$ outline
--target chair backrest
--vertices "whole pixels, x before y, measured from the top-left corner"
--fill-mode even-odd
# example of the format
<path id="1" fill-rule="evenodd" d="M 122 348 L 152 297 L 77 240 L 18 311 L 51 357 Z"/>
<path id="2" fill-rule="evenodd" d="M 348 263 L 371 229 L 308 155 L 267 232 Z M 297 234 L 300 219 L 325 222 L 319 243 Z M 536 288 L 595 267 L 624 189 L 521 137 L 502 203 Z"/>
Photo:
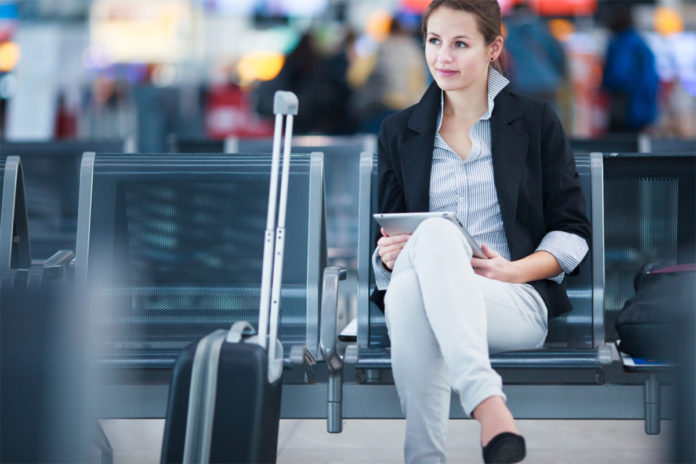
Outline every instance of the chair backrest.
<path id="1" fill-rule="evenodd" d="M 27 220 L 27 213 L 22 165 L 19 156 L 0 157 L 0 273 L 12 269 L 28 269 L 31 265 L 31 253 Z"/>
<path id="2" fill-rule="evenodd" d="M 645 152 L 666 154 L 687 153 L 696 154 L 696 139 L 659 138 L 648 138 L 648 148 Z"/>
<path id="3" fill-rule="evenodd" d="M 338 264 L 346 266 L 351 272 L 355 272 L 356 264 L 358 205 L 356 200 L 358 196 L 358 170 L 360 152 L 376 152 L 376 137 L 366 134 L 353 136 L 294 136 L 292 144 L 294 153 L 306 153 L 314 151 L 324 152 L 327 222 L 327 241 L 330 264 Z M 172 151 L 196 153 L 200 151 L 234 153 L 270 153 L 272 146 L 272 138 L 241 138 L 231 137 L 225 140 L 174 140 L 169 142 Z"/>
<path id="4" fill-rule="evenodd" d="M 358 208 L 358 173 L 360 153 L 364 151 L 376 152 L 376 140 L 374 135 L 358 135 L 353 137 L 331 136 L 297 136 L 293 138 L 293 151 L 298 152 L 321 151 L 325 156 L 326 207 L 327 213 L 327 242 L 330 264 L 342 264 L 354 272 L 356 264 Z M 228 149 L 244 153 L 268 152 L 272 145 L 272 139 L 238 139 L 235 146 L 234 139 L 227 139 Z"/>
<path id="5" fill-rule="evenodd" d="M 160 365 L 170 365 L 181 348 L 203 335 L 241 320 L 257 323 L 259 303 L 264 235 L 266 224 L 271 159 L 270 155 L 171 154 L 130 156 L 87 153 L 82 159 L 76 264 L 76 279 L 101 289 L 97 294 L 108 294 L 112 310 L 110 329 L 113 334 L 108 353 L 121 361 L 129 357 L 137 364 L 147 359 Z M 323 193 L 323 154 L 315 153 L 309 155 L 293 155 L 290 170 L 281 312 L 279 329 L 281 340 L 288 352 L 293 345 L 304 345 L 317 356 L 320 279 L 325 260 Z"/>
<path id="6" fill-rule="evenodd" d="M 574 153 L 583 153 L 602 152 L 606 153 L 621 152 L 634 152 L 643 151 L 640 146 L 645 144 L 645 138 L 641 139 L 635 134 L 613 134 L 599 138 L 574 138 L 568 139 Z"/>
<path id="7" fill-rule="evenodd" d="M 112 153 L 125 151 L 125 141 L 113 140 L 87 141 L 13 142 L 0 142 L 0 155 L 13 155 L 21 157 L 25 181 L 28 219 L 31 232 L 31 242 L 32 254 L 35 258 L 46 259 L 59 249 L 75 249 L 80 161 L 83 153 L 88 151 Z"/>
<path id="8" fill-rule="evenodd" d="M 667 265 L 696 262 L 696 152 L 689 154 L 619 154 L 605 157 L 605 192 L 606 236 L 606 297 L 605 302 L 608 340 L 616 340 L 617 336 L 613 323 L 624 304 L 635 292 L 633 280 L 642 265 L 652 262 L 660 262 Z"/>
<path id="9" fill-rule="evenodd" d="M 588 217 L 592 223 L 593 243 L 579 275 L 566 278 L 565 282 L 573 308 L 572 312 L 550 320 L 547 346 L 551 348 L 588 348 L 602 344 L 604 340 L 603 315 L 603 290 L 604 286 L 603 259 L 602 155 L 598 153 L 591 155 L 576 155 L 576 162 L 586 200 Z M 360 211 L 358 265 L 358 345 L 361 350 L 384 348 L 388 342 L 383 313 L 368 298 L 374 287 L 374 278 L 370 261 L 376 232 L 376 225 L 371 213 L 376 212 L 377 198 L 377 157 L 365 152 L 361 157 L 360 172 Z"/>
<path id="10" fill-rule="evenodd" d="M 174 135 L 170 135 L 166 139 L 167 152 L 172 153 L 238 153 L 236 146 L 232 146 L 232 151 L 228 150 L 228 146 L 227 139 L 185 138 L 179 138 Z M 236 138 L 228 140 L 236 140 Z"/>

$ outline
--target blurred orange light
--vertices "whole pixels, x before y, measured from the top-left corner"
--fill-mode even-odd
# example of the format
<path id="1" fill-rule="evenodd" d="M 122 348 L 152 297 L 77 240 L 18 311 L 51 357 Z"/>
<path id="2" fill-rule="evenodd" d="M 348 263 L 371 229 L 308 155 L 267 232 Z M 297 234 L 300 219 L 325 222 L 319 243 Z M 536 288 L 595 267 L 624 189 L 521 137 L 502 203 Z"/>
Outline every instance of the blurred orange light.
<path id="1" fill-rule="evenodd" d="M 240 60 L 237 66 L 237 70 L 242 84 L 248 84 L 255 80 L 268 81 L 274 79 L 282 69 L 286 59 L 282 53 L 270 51 L 257 51 L 245 54 Z"/>
<path id="2" fill-rule="evenodd" d="M 678 11 L 667 7 L 659 7 L 655 9 L 654 18 L 654 29 L 660 34 L 666 36 L 682 32 L 684 29 L 683 19 Z"/>
<path id="3" fill-rule="evenodd" d="M 566 41 L 569 35 L 575 32 L 575 28 L 573 24 L 569 21 L 565 19 L 554 19 L 549 21 L 549 29 L 552 34 L 557 40 L 562 41 Z"/>
<path id="4" fill-rule="evenodd" d="M 8 72 L 12 70 L 17 64 L 20 58 L 20 48 L 16 43 L 12 42 L 7 42 L 0 44 L 0 72 Z"/>
<path id="5" fill-rule="evenodd" d="M 366 33 L 374 40 L 378 42 L 382 42 L 388 37 L 393 17 L 387 10 L 376 10 L 368 18 L 366 26 Z"/>

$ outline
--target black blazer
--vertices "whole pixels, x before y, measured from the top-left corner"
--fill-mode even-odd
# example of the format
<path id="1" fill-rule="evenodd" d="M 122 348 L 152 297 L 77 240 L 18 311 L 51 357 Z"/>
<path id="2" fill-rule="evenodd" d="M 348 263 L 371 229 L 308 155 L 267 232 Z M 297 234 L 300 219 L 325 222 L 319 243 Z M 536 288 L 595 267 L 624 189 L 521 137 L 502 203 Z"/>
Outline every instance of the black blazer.
<path id="1" fill-rule="evenodd" d="M 591 228 L 585 212 L 586 208 L 573 154 L 561 124 L 550 105 L 543 101 L 516 94 L 503 89 L 494 100 L 494 110 L 490 118 L 494 180 L 503 222 L 512 260 L 520 259 L 534 252 L 546 233 L 556 230 L 572 233 L 584 238 L 589 244 Z M 378 209 L 383 213 L 428 211 L 431 168 L 437 119 L 440 109 L 440 88 L 433 82 L 418 104 L 385 118 L 381 128 L 378 147 L 379 166 Z M 529 283 L 537 290 L 547 306 L 551 318 L 572 309 L 563 285 L 546 279 Z M 373 294 L 373 300 L 383 309 L 384 290 Z"/>

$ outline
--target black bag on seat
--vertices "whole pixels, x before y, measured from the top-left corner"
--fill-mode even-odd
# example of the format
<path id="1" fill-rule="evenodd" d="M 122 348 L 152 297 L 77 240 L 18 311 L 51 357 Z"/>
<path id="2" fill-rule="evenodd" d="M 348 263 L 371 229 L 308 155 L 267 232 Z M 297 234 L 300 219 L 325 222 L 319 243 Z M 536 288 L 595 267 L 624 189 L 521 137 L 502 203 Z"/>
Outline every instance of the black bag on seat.
<path id="1" fill-rule="evenodd" d="M 688 311 L 695 312 L 696 296 L 696 264 L 689 264 L 666 267 L 658 263 L 650 263 L 643 266 L 636 276 L 634 282 L 636 294 L 627 301 L 619 313 L 615 326 L 620 339 L 619 350 L 632 356 L 656 360 L 673 360 L 677 351 L 675 332 L 677 325 L 684 319 Z"/>

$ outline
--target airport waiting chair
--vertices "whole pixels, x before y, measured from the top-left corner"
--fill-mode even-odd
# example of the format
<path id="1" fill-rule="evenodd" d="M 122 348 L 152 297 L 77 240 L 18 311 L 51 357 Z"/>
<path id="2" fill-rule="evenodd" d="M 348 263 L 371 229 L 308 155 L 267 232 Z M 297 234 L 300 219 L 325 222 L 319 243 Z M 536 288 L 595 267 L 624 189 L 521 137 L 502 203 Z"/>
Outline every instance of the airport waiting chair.
<path id="1" fill-rule="evenodd" d="M 549 331 L 544 349 L 495 354 L 491 358 L 492 365 L 502 372 L 504 380 L 525 383 L 579 380 L 578 371 L 584 371 L 586 382 L 595 382 L 597 373 L 603 364 L 611 362 L 611 354 L 604 345 L 603 306 L 603 251 L 602 156 L 577 155 L 576 161 L 587 203 L 588 215 L 591 219 L 593 238 L 590 251 L 578 276 L 566 276 L 565 282 L 573 308 L 571 312 L 549 321 Z M 346 362 L 355 364 L 357 368 L 370 370 L 390 368 L 389 342 L 383 313 L 368 298 L 374 288 L 374 279 L 370 260 L 374 244 L 376 225 L 371 213 L 376 212 L 377 157 L 366 153 L 361 157 L 360 238 L 358 280 L 358 293 L 357 344 L 346 350 Z M 529 368 L 550 370 L 548 375 L 541 377 L 527 372 Z M 367 377 L 379 374 L 374 372 Z"/>
<path id="2" fill-rule="evenodd" d="M 39 259 L 46 259 L 59 249 L 75 249 L 80 160 L 84 152 L 89 151 L 110 153 L 119 152 L 133 152 L 133 144 L 130 139 L 125 141 L 117 140 L 79 140 L 40 142 L 22 141 L 0 142 L 0 156 L 12 155 L 21 157 L 22 161 L 26 191 L 26 203 L 30 232 L 32 256 Z"/>
<path id="3" fill-rule="evenodd" d="M 105 314 L 109 339 L 101 365 L 113 368 L 170 369 L 181 347 L 214 330 L 228 327 L 242 319 L 255 324 L 258 316 L 264 234 L 266 223 L 271 155 L 167 154 L 134 156 L 86 153 L 82 159 L 75 280 L 99 289 L 97 294 L 107 298 L 112 311 Z M 323 154 L 314 153 L 310 155 L 292 155 L 290 173 L 280 327 L 280 337 L 285 349 L 286 366 L 294 359 L 301 364 L 305 356 L 321 359 L 318 346 L 318 325 L 322 278 L 326 258 L 323 201 Z"/>
<path id="4" fill-rule="evenodd" d="M 0 214 L 0 273 L 13 269 L 23 268 L 28 269 L 31 265 L 31 255 L 27 220 L 23 170 L 20 158 L 16 156 L 10 156 L 6 157 L 0 156 L 0 201 L 1 205 Z"/>

